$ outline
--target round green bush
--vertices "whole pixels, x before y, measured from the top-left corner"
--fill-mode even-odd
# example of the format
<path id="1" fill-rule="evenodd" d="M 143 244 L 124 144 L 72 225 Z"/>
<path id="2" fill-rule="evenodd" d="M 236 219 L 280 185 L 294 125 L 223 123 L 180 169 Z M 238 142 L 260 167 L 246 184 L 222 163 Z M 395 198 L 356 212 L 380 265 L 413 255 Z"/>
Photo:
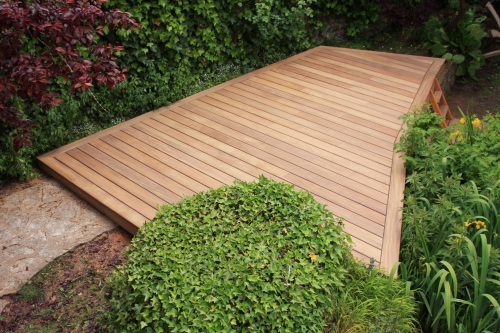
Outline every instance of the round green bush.
<path id="1" fill-rule="evenodd" d="M 292 186 L 261 177 L 256 183 L 235 182 L 233 186 L 226 186 L 186 198 L 178 203 L 161 207 L 156 217 L 141 228 L 127 252 L 128 262 L 115 276 L 110 285 L 112 289 L 110 322 L 113 329 L 122 332 L 324 332 L 329 309 L 346 273 L 345 267 L 352 260 L 348 236 L 342 232 L 341 221 L 337 219 L 308 193 L 295 191 Z"/>

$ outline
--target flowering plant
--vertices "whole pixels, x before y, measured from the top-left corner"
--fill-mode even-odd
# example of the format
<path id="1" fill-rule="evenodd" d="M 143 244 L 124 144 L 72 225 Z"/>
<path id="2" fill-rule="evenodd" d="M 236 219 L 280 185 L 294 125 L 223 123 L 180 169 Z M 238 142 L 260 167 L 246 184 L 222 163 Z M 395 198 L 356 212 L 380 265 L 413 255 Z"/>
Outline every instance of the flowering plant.
<path id="1" fill-rule="evenodd" d="M 500 328 L 500 313 L 498 283 L 493 283 L 500 275 L 500 237 L 500 153 L 500 116 L 488 115 L 481 119 L 472 115 L 463 115 L 459 122 L 443 129 L 439 127 L 442 121 L 441 117 L 428 108 L 421 108 L 403 116 L 407 127 L 396 147 L 403 155 L 407 172 L 403 216 L 401 251 L 400 256 L 406 279 L 411 280 L 418 289 L 417 293 L 421 302 L 421 326 L 424 331 L 471 332 L 496 331 Z"/>

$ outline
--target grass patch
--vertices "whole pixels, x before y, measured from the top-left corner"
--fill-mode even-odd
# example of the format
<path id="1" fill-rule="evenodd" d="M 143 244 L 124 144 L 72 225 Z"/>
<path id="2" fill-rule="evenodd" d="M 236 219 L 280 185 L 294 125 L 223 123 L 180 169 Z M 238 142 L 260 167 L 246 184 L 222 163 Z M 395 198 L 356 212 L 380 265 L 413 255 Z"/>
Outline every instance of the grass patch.
<path id="1" fill-rule="evenodd" d="M 29 281 L 19 289 L 19 297 L 23 300 L 27 302 L 35 304 L 43 300 L 44 298 L 44 294 L 43 289 Z"/>

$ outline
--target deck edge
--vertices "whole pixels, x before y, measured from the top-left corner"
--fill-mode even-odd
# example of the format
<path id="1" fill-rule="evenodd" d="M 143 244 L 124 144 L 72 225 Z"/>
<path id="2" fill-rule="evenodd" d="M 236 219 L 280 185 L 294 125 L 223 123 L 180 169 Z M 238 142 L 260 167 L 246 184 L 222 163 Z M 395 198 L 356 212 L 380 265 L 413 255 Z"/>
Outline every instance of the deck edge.
<path id="1" fill-rule="evenodd" d="M 44 162 L 39 160 L 38 164 L 45 172 L 68 188 L 89 204 L 115 223 L 123 228 L 132 235 L 136 234 L 139 228 L 134 224 L 117 212 L 109 208 L 105 205 L 101 204 L 100 200 L 96 198 L 86 191 L 75 185 L 68 179 L 59 173 L 55 171 L 52 167 Z"/>
<path id="2" fill-rule="evenodd" d="M 393 265 L 399 261 L 399 255 L 401 238 L 402 224 L 402 213 L 406 175 L 406 171 L 402 157 L 402 153 L 393 150 L 393 165 L 392 165 L 385 226 L 381 254 L 380 265 L 388 274 L 391 270 Z M 421 106 L 426 101 L 435 78 L 445 64 L 445 60 L 440 58 L 434 58 L 433 62 L 429 67 L 422 81 L 422 83 L 412 103 L 412 108 Z M 395 144 L 399 142 L 403 131 L 406 127 L 404 123 L 396 139 Z"/>

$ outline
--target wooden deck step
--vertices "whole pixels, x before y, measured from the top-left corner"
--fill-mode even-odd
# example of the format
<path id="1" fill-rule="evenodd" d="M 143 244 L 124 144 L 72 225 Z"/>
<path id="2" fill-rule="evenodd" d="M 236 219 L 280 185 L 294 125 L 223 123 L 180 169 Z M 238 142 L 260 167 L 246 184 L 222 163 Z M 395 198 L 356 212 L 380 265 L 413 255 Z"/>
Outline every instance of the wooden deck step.
<path id="1" fill-rule="evenodd" d="M 434 111 L 441 116 L 443 120 L 441 126 L 443 128 L 447 127 L 449 122 L 453 119 L 450 109 L 445 97 L 438 80 L 435 78 L 432 86 L 429 92 L 429 96 L 428 98 Z"/>

